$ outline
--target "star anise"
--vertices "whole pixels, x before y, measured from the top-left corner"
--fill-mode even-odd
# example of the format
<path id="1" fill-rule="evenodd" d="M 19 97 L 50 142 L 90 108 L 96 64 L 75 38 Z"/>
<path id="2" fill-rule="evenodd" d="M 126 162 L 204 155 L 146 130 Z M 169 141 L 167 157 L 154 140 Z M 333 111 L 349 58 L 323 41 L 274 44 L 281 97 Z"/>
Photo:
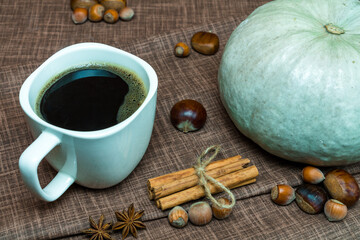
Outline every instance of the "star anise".
<path id="1" fill-rule="evenodd" d="M 118 222 L 114 224 L 112 229 L 114 230 L 118 230 L 123 229 L 122 231 L 122 235 L 123 239 L 125 239 L 130 231 L 135 238 L 137 238 L 137 228 L 146 228 L 146 226 L 139 220 L 142 216 L 144 212 L 143 210 L 138 212 L 136 212 L 133 204 L 131 204 L 128 209 L 127 212 L 124 208 L 123 212 L 115 212 L 115 214 L 118 220 Z"/>
<path id="2" fill-rule="evenodd" d="M 101 215 L 99 221 L 97 225 L 95 222 L 91 217 L 90 215 L 89 220 L 89 221 L 92 228 L 82 230 L 82 232 L 88 235 L 92 235 L 90 239 L 91 240 L 101 240 L 105 239 L 108 240 L 112 240 L 110 234 L 108 233 L 112 231 L 108 229 L 111 227 L 111 223 L 107 223 L 103 225 L 104 217 L 105 216 Z"/>

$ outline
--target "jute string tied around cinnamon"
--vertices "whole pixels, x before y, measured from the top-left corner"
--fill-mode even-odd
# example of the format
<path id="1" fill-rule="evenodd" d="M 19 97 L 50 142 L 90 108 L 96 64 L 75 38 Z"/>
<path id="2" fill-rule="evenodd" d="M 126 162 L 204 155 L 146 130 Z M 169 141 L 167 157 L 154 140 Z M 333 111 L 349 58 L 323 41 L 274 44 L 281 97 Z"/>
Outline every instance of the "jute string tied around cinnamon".
<path id="1" fill-rule="evenodd" d="M 226 187 L 218 181 L 212 177 L 206 174 L 206 172 L 205 167 L 215 158 L 218 153 L 220 149 L 220 146 L 216 145 L 214 145 L 209 147 L 204 151 L 202 153 L 197 159 L 197 165 L 193 166 L 199 179 L 199 184 L 203 186 L 205 193 L 206 197 L 214 204 L 218 207 L 228 209 L 232 208 L 235 204 L 236 200 L 233 194 L 230 190 L 230 189 Z M 229 205 L 219 203 L 212 195 L 210 190 L 208 184 L 209 181 L 215 185 L 215 186 L 219 187 L 225 192 L 228 194 L 231 200 L 231 204 Z M 212 155 L 206 159 L 206 155 L 213 151 L 215 152 Z"/>

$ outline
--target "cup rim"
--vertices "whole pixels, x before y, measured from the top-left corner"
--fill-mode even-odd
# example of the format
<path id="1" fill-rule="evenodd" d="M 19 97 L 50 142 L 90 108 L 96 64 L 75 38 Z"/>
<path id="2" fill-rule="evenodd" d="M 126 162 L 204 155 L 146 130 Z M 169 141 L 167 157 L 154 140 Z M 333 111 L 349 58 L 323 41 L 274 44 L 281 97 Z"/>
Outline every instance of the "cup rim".
<path id="1" fill-rule="evenodd" d="M 22 108 L 26 115 L 34 121 L 42 125 L 46 129 L 50 129 L 63 134 L 79 138 L 85 138 L 89 139 L 94 138 L 99 138 L 113 134 L 119 131 L 132 122 L 149 103 L 153 97 L 157 94 L 158 82 L 158 78 L 154 69 L 144 60 L 128 52 L 105 44 L 92 42 L 87 42 L 83 43 L 79 43 L 71 45 L 60 50 L 55 53 L 39 66 L 22 84 L 19 94 L 19 101 Z M 31 85 L 35 81 L 37 74 L 52 63 L 56 59 L 62 56 L 70 53 L 74 50 L 82 50 L 80 49 L 108 50 L 115 51 L 131 59 L 139 64 L 145 71 L 149 79 L 149 86 L 148 93 L 144 101 L 140 106 L 133 114 L 123 121 L 113 126 L 104 129 L 92 131 L 78 131 L 62 128 L 49 123 L 40 118 L 33 110 L 29 101 L 29 94 Z"/>

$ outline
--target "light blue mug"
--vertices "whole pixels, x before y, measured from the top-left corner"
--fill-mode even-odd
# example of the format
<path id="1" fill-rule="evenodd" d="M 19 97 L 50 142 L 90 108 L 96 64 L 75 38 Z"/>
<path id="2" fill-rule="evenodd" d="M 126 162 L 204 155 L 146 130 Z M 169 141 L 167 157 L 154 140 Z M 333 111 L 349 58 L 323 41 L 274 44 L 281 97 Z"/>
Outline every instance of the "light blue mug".
<path id="1" fill-rule="evenodd" d="M 60 197 L 74 182 L 86 187 L 100 189 L 110 187 L 119 183 L 129 175 L 141 160 L 150 142 L 155 116 L 158 80 L 154 69 L 147 63 L 141 59 L 131 54 L 116 48 L 96 43 L 80 43 L 65 48 L 57 52 L 47 60 L 26 79 L 20 90 L 20 104 L 25 114 L 27 122 L 32 134 L 36 139 L 22 154 L 19 161 L 20 172 L 26 185 L 36 196 L 46 201 L 53 201 Z M 36 101 L 41 91 L 51 78 L 55 75 L 77 66 L 83 66 L 93 63 L 100 63 L 116 65 L 135 73 L 143 82 L 147 91 L 147 96 L 138 110 L 125 120 L 111 127 L 102 130 L 92 131 L 74 131 L 58 127 L 45 121 L 36 114 Z M 37 172 L 38 165 L 44 157 L 58 173 L 44 189 L 40 185 Z"/>

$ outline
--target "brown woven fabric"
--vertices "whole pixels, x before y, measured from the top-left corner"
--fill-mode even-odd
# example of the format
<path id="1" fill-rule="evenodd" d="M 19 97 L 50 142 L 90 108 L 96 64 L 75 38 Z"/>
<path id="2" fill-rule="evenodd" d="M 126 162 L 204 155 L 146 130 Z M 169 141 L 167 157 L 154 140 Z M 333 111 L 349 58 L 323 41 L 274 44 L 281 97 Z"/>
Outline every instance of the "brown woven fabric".
<path id="1" fill-rule="evenodd" d="M 1 19 L 12 14 L 25 13 L 26 6 L 30 12 L 18 21 L 25 26 L 18 27 L 6 20 L 4 26 L 9 27 L 0 38 L 2 55 L 0 61 L 4 64 L 0 69 L 0 116 L 1 120 L 0 139 L 0 239 L 47 239 L 51 238 L 86 239 L 78 232 L 88 227 L 88 215 L 97 218 L 103 213 L 107 220 L 115 221 L 114 212 L 127 207 L 130 203 L 134 203 L 136 208 L 145 210 L 144 219 L 148 228 L 139 232 L 139 238 L 148 239 L 237 239 L 242 238 L 265 239 L 360 239 L 360 220 L 359 203 L 350 209 L 347 218 L 340 223 L 330 224 L 322 214 L 314 216 L 303 213 L 294 203 L 287 207 L 276 206 L 269 200 L 269 191 L 274 184 L 286 183 L 295 186 L 301 185 L 300 173 L 304 165 L 282 160 L 265 152 L 239 132 L 228 117 L 220 101 L 217 85 L 217 71 L 225 44 L 231 33 L 246 16 L 219 20 L 209 24 L 190 26 L 196 23 L 213 19 L 210 12 L 202 13 L 203 8 L 211 9 L 215 7 L 235 12 L 230 6 L 225 7 L 215 1 L 183 1 L 175 12 L 175 3 L 162 4 L 158 1 L 148 2 L 142 0 L 138 18 L 146 18 L 144 29 L 135 24 L 134 33 L 127 29 L 127 33 L 135 34 L 134 38 L 124 36 L 124 42 L 117 37 L 126 23 L 112 25 L 87 23 L 82 27 L 73 25 L 63 18 L 61 14 L 68 14 L 68 7 L 46 1 L 37 4 L 35 9 L 25 0 L 19 1 L 15 4 L 10 0 L 1 6 Z M 52 203 L 46 203 L 35 198 L 26 188 L 22 182 L 18 168 L 18 158 L 25 148 L 33 141 L 26 126 L 18 100 L 18 93 L 22 83 L 32 71 L 53 53 L 65 46 L 82 41 L 93 41 L 106 43 L 123 49 L 141 57 L 153 66 L 159 77 L 159 84 L 156 116 L 152 138 L 148 149 L 142 161 L 126 180 L 111 188 L 102 190 L 88 189 L 75 184 L 58 200 Z M 213 144 L 220 144 L 223 148 L 217 159 L 233 156 L 239 154 L 250 159 L 258 167 L 260 174 L 256 183 L 233 191 L 238 201 L 233 213 L 229 219 L 221 221 L 214 220 L 206 227 L 197 227 L 190 225 L 182 230 L 171 228 L 166 219 L 167 212 L 161 212 L 147 196 L 146 179 L 191 167 L 197 157 L 204 149 Z M 203 103 L 208 113 L 208 119 L 204 128 L 197 132 L 184 134 L 174 129 L 169 120 L 169 113 L 173 103 L 186 98 L 191 98 Z M 180 59 L 173 56 L 173 46 L 179 41 L 189 42 L 192 35 L 199 30 L 210 30 L 218 35 L 221 43 L 219 52 L 213 56 L 204 56 L 193 51 L 189 58 Z M 56 172 L 44 161 L 39 168 L 39 177 L 43 186 L 55 176 Z M 53 19 L 43 18 L 41 14 L 44 9 L 61 6 L 60 10 L 53 10 Z M 241 8 L 247 9 L 256 6 L 249 1 L 228 1 Z M 360 179 L 360 164 L 355 164 L 344 168 Z M 150 17 L 144 15 L 151 10 L 161 14 L 161 20 L 151 24 Z M 184 21 L 188 28 L 172 29 L 179 21 Z M 180 19 L 179 9 L 183 9 L 181 13 L 194 18 Z M 165 14 L 169 14 L 170 24 L 165 24 Z M 186 11 L 196 11 L 203 14 L 197 15 Z M 119 239 L 121 234 L 116 232 L 115 238 Z M 105 28 L 112 33 L 106 36 Z M 157 34 L 168 30 L 168 34 Z M 45 16 L 51 16 L 45 11 Z M 331 169 L 325 167 L 325 172 Z M 188 209 L 189 204 L 183 206 Z"/>
<path id="2" fill-rule="evenodd" d="M 166 0 L 128 0 L 128 5 L 134 9 L 135 13 L 134 20 L 127 22 L 120 21 L 113 25 L 102 22 L 97 23 L 87 22 L 81 25 L 72 24 L 71 17 L 70 0 L 45 0 L 39 1 L 17 0 L 2 0 L 0 10 L 1 31 L 0 36 L 0 64 L 5 65 L 34 62 L 41 63 L 55 51 L 72 44 L 80 42 L 99 42 L 118 47 L 152 36 L 175 31 L 191 26 L 207 23 L 232 16 L 249 15 L 255 8 L 270 0 L 225 0 L 219 1 L 197 0 L 184 0 L 180 1 Z"/>

